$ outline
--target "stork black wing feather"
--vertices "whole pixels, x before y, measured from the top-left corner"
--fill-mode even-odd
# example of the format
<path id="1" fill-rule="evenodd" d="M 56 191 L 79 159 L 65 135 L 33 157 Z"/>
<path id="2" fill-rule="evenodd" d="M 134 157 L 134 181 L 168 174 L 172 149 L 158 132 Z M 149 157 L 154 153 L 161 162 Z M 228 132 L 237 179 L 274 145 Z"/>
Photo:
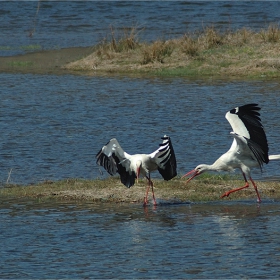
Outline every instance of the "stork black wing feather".
<path id="1" fill-rule="evenodd" d="M 265 155 L 263 151 L 260 146 L 249 139 L 247 139 L 247 142 L 250 149 L 253 153 L 258 162 L 259 165 L 261 170 L 262 170 L 263 163 L 265 162 Z"/>
<path id="2" fill-rule="evenodd" d="M 164 179 L 165 180 L 169 180 L 173 178 L 177 175 L 177 164 L 175 154 L 171 141 L 170 137 L 166 136 L 161 139 L 165 140 L 169 140 L 159 146 L 164 146 L 166 147 L 162 149 L 159 151 L 164 151 L 166 148 L 166 151 L 162 154 L 158 157 L 160 158 L 163 158 L 160 164 L 163 164 L 163 169 L 162 167 L 158 167 L 158 170 Z"/>
<path id="3" fill-rule="evenodd" d="M 125 166 L 122 165 L 119 158 L 113 154 L 113 157 L 116 163 L 117 171 L 120 175 L 121 182 L 127 187 L 129 188 L 135 184 L 136 175 L 135 172 L 132 171 L 131 173 L 126 170 Z"/>
<path id="4" fill-rule="evenodd" d="M 96 155 L 97 159 L 96 163 L 100 165 L 101 166 L 103 166 L 106 171 L 111 175 L 115 175 L 117 171 L 117 168 L 116 163 L 113 157 L 109 157 L 100 150 L 98 154 Z"/>
<path id="5" fill-rule="evenodd" d="M 259 160 L 262 162 L 267 163 L 269 162 L 268 153 L 268 149 L 269 151 L 266 135 L 264 129 L 262 125 L 259 111 L 261 109 L 258 104 L 252 103 L 253 104 L 248 104 L 231 110 L 230 112 L 237 115 L 242 121 L 246 127 L 249 132 L 250 136 L 250 145 L 248 145 L 256 157 L 259 162 Z M 258 147 L 257 149 L 253 149 L 253 147 Z M 255 143 L 256 145 L 251 144 Z"/>

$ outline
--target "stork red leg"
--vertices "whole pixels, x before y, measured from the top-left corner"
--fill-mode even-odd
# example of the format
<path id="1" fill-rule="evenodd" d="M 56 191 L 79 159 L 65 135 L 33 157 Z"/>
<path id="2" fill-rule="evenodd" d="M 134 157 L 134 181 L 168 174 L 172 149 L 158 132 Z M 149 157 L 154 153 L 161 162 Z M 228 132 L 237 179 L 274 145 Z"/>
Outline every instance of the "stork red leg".
<path id="1" fill-rule="evenodd" d="M 143 206 L 145 207 L 148 203 L 148 194 L 150 186 L 150 184 L 148 181 L 148 186 L 146 190 L 146 194 L 144 198 L 144 201 Z"/>
<path id="2" fill-rule="evenodd" d="M 144 200 L 143 206 L 145 207 L 148 203 L 148 195 L 150 187 L 151 187 L 152 191 L 153 199 L 154 202 L 153 203 L 155 207 L 157 204 L 155 198 L 154 190 L 153 187 L 153 183 L 150 178 L 150 174 L 149 173 L 149 178 L 147 175 L 146 177 L 148 181 L 148 186 L 146 190 L 146 194 Z"/>
<path id="3" fill-rule="evenodd" d="M 155 207 L 157 204 L 155 198 L 155 196 L 153 186 L 153 182 L 151 181 L 150 180 L 152 192 L 153 198 L 153 203 Z"/>
<path id="4" fill-rule="evenodd" d="M 256 192 L 258 198 L 257 200 L 260 204 L 261 200 L 261 199 L 256 185 L 252 178 L 250 176 L 250 179 L 253 185 Z"/>
<path id="5" fill-rule="evenodd" d="M 225 197 L 226 196 L 228 197 L 231 193 L 241 190 L 245 188 L 249 187 L 249 184 L 246 177 L 244 173 L 243 172 L 243 176 L 245 181 L 245 186 L 239 188 L 233 189 L 229 191 L 228 191 L 221 196 L 221 198 Z M 255 184 L 254 182 L 253 184 L 256 190 Z M 250 176 L 251 181 L 253 182 L 251 178 Z"/>

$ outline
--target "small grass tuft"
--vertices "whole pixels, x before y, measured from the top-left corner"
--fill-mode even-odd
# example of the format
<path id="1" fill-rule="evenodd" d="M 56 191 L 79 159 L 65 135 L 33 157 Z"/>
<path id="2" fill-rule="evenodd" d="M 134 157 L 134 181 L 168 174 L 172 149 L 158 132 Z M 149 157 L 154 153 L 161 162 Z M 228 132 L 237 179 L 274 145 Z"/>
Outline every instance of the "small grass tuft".
<path id="1" fill-rule="evenodd" d="M 157 62 L 163 63 L 164 62 L 164 58 L 167 57 L 171 56 L 172 53 L 174 48 L 172 42 L 166 41 L 155 41 L 154 43 L 147 47 L 143 49 L 143 59 L 142 64 L 147 64 Z"/>
<path id="2" fill-rule="evenodd" d="M 198 55 L 199 51 L 199 45 L 198 40 L 189 36 L 185 35 L 182 40 L 181 47 L 182 52 L 192 57 L 194 57 Z"/>
<path id="3" fill-rule="evenodd" d="M 201 37 L 201 41 L 204 42 L 204 45 L 206 49 L 208 49 L 215 48 L 215 47 L 223 45 L 223 36 L 219 33 L 218 29 L 217 31 L 214 27 L 207 27 L 205 31 L 204 32 Z"/>
<path id="4" fill-rule="evenodd" d="M 271 24 L 268 28 L 267 30 L 263 29 L 260 31 L 260 35 L 264 42 L 266 42 L 275 43 L 279 41 L 280 35 L 280 31 L 279 26 L 275 24 Z"/>
<path id="5" fill-rule="evenodd" d="M 122 29 L 123 31 L 120 37 L 117 35 L 113 27 L 111 27 L 111 41 L 109 44 L 110 48 L 116 52 L 120 52 L 132 50 L 136 49 L 139 46 L 137 36 L 137 29 L 133 27 L 134 28 L 124 28 Z"/>
<path id="6" fill-rule="evenodd" d="M 106 57 L 110 59 L 115 56 L 111 53 L 115 53 L 126 52 L 128 51 L 137 49 L 139 46 L 138 39 L 138 35 L 140 31 L 137 28 L 133 27 L 126 27 L 122 29 L 122 33 L 117 32 L 111 25 L 110 30 L 110 35 L 108 39 L 108 36 L 107 36 L 101 40 L 101 41 L 95 48 L 98 56 L 101 57 Z"/>

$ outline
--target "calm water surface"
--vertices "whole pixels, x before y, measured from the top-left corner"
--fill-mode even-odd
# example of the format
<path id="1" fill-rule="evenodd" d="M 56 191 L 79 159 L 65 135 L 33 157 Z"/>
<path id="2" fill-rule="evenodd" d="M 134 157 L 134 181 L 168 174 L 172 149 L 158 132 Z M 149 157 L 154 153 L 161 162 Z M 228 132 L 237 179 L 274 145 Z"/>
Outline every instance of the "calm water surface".
<path id="1" fill-rule="evenodd" d="M 0 251 L 0 278 L 52 279 L 67 278 L 162 278 L 166 279 L 185 278 L 280 278 L 280 244 L 279 234 L 280 214 L 279 202 L 265 201 L 259 206 L 250 202 L 227 203 L 185 204 L 172 205 L 163 203 L 156 209 L 148 208 L 145 212 L 142 207 L 131 205 L 83 204 L 83 205 L 67 203 L 45 204 L 29 201 L 2 202 L 0 208 L 1 229 L 0 240 L 2 245 Z"/>

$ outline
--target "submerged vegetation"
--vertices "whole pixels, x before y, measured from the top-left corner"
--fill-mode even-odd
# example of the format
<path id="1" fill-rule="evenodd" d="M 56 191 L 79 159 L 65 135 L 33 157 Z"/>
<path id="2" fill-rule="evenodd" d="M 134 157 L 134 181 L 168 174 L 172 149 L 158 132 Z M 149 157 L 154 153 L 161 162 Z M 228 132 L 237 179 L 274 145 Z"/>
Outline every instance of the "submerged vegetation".
<path id="1" fill-rule="evenodd" d="M 41 45 L 36 44 L 34 45 L 23 45 L 18 47 L 6 46 L 1 46 L 0 44 L 0 51 L 7 51 L 16 50 L 20 49 L 18 50 L 29 51 L 40 50 L 42 49 Z"/>
<path id="2" fill-rule="evenodd" d="M 279 77 L 280 63 L 279 55 L 280 45 L 280 30 L 278 25 L 273 24 L 257 32 L 246 28 L 244 28 L 234 31 L 228 30 L 224 32 L 219 31 L 213 26 L 205 28 L 201 31 L 190 34 L 186 34 L 179 38 L 165 40 L 161 39 L 150 43 L 144 42 L 140 42 L 139 37 L 140 30 L 136 28 L 126 28 L 121 32 L 117 33 L 112 27 L 110 31 L 110 35 L 104 38 L 98 45 L 94 46 L 92 54 L 84 58 L 66 65 L 65 69 L 91 71 L 96 74 L 101 72 L 110 73 L 145 73 L 161 75 L 213 76 L 232 77 L 232 76 L 253 78 L 260 77 Z"/>
<path id="3" fill-rule="evenodd" d="M 121 184 L 119 178 L 115 177 L 111 177 L 103 180 L 99 179 L 92 180 L 76 179 L 67 179 L 55 182 L 47 181 L 35 185 L 23 186 L 5 184 L 0 190 L 0 195 L 2 199 L 18 198 L 37 199 L 41 201 L 52 200 L 68 200 L 120 203 L 142 203 L 147 185 L 146 179 L 140 180 L 139 183 L 130 188 L 127 188 Z M 155 195 L 158 203 L 165 201 L 169 203 L 176 202 L 189 202 L 218 201 L 223 193 L 231 189 L 239 186 L 243 186 L 244 181 L 230 175 L 214 175 L 204 174 L 187 184 L 185 179 L 175 178 L 170 181 L 158 180 L 153 180 L 155 187 Z M 280 186 L 279 182 L 256 182 L 262 199 L 280 199 Z M 223 198 L 223 200 L 228 200 L 249 199 L 256 202 L 256 194 L 252 185 L 250 187 L 232 194 L 227 198 Z M 148 197 L 151 199 L 151 192 Z"/>

